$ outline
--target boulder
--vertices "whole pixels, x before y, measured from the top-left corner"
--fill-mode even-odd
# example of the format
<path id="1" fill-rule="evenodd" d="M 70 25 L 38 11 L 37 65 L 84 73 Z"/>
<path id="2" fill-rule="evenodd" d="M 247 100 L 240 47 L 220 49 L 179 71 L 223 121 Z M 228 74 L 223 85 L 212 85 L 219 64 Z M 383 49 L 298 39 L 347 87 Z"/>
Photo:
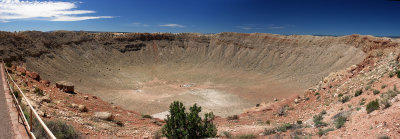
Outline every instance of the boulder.
<path id="1" fill-rule="evenodd" d="M 56 82 L 56 87 L 65 92 L 74 92 L 74 87 L 73 83 L 65 81 L 60 81 Z"/>
<path id="2" fill-rule="evenodd" d="M 78 104 L 72 103 L 71 106 L 73 108 L 78 108 L 80 106 Z"/>
<path id="3" fill-rule="evenodd" d="M 299 103 L 299 99 L 297 98 L 295 99 L 294 100 L 295 104 Z"/>
<path id="4" fill-rule="evenodd" d="M 41 80 L 40 83 L 45 84 L 47 86 L 49 86 L 50 82 L 49 80 Z"/>
<path id="5" fill-rule="evenodd" d="M 44 96 L 41 98 L 41 102 L 44 102 L 49 103 L 53 100 L 48 96 Z"/>
<path id="6" fill-rule="evenodd" d="M 112 114 L 108 112 L 95 112 L 94 115 L 95 118 L 100 118 L 98 119 L 110 121 L 114 119 L 112 118 L 114 118 Z"/>
<path id="7" fill-rule="evenodd" d="M 36 72 L 28 72 L 27 75 L 31 78 L 35 80 L 40 81 L 40 77 L 38 73 Z"/>
<path id="8" fill-rule="evenodd" d="M 88 110 L 86 106 L 84 105 L 79 105 L 78 108 L 79 111 L 84 112 L 88 112 Z"/>

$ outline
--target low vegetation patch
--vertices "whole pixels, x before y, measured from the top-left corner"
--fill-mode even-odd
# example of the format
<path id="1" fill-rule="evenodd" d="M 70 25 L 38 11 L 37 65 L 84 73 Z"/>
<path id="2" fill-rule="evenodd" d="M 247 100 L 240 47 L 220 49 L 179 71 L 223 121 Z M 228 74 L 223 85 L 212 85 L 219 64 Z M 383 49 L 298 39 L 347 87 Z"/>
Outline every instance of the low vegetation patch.
<path id="1" fill-rule="evenodd" d="M 390 139 L 390 137 L 386 135 L 382 135 L 384 136 L 380 136 L 379 139 Z"/>
<path id="2" fill-rule="evenodd" d="M 350 97 L 349 96 L 345 96 L 340 99 L 339 100 L 340 102 L 345 103 L 349 101 L 350 99 Z"/>
<path id="3" fill-rule="evenodd" d="M 334 130 L 333 128 L 326 128 L 328 129 L 323 130 L 325 129 L 319 129 L 318 134 L 320 136 L 326 135 L 327 133 Z"/>
<path id="4" fill-rule="evenodd" d="M 335 126 L 337 129 L 342 128 L 340 127 L 344 127 L 343 126 L 347 120 L 347 117 L 341 115 L 334 120 Z"/>
<path id="5" fill-rule="evenodd" d="M 323 117 L 326 113 L 325 109 L 324 111 L 323 111 L 317 115 L 313 116 L 313 120 L 314 124 L 316 127 L 320 127 L 327 126 L 327 123 L 323 122 L 322 123 Z"/>
<path id="6" fill-rule="evenodd" d="M 44 96 L 44 94 L 43 90 L 42 90 L 39 88 L 35 88 L 34 93 L 40 96 Z"/>
<path id="7" fill-rule="evenodd" d="M 285 132 L 293 127 L 292 126 L 292 125 L 288 123 L 286 123 L 277 128 L 277 131 L 280 132 Z"/>
<path id="8" fill-rule="evenodd" d="M 378 90 L 373 90 L 373 94 L 376 95 L 380 93 L 380 91 Z"/>
<path id="9" fill-rule="evenodd" d="M 267 119 L 266 124 L 270 125 L 268 124 L 271 124 L 271 122 L 272 121 L 268 120 Z"/>
<path id="10" fill-rule="evenodd" d="M 142 118 L 147 118 L 151 119 L 153 117 L 149 115 L 142 115 Z"/>
<path id="11" fill-rule="evenodd" d="M 384 109 L 388 108 L 392 105 L 391 104 L 388 98 L 383 98 L 381 101 L 382 106 L 383 104 Z"/>
<path id="12" fill-rule="evenodd" d="M 10 62 L 6 62 L 5 65 L 7 67 L 12 67 L 12 63 Z"/>
<path id="13" fill-rule="evenodd" d="M 370 113 L 375 110 L 379 109 L 379 101 L 377 100 L 373 101 L 372 101 L 368 103 L 366 107 L 367 113 Z"/>
<path id="14" fill-rule="evenodd" d="M 387 87 L 386 83 L 385 85 L 384 83 L 381 87 L 381 89 L 383 89 Z"/>
<path id="15" fill-rule="evenodd" d="M 359 104 L 360 105 L 362 106 L 363 105 L 366 103 L 366 99 L 364 98 L 362 98 Z"/>
<path id="16" fill-rule="evenodd" d="M 355 97 L 359 96 L 363 93 L 362 89 L 360 89 L 355 92 Z"/>
<path id="17" fill-rule="evenodd" d="M 367 91 L 372 87 L 369 85 L 367 86 L 366 86 L 365 90 Z"/>
<path id="18" fill-rule="evenodd" d="M 239 116 L 237 115 L 231 115 L 233 116 L 228 116 L 227 119 L 230 120 L 239 120 Z"/>
<path id="19" fill-rule="evenodd" d="M 70 125 L 62 121 L 56 120 L 58 121 L 52 121 L 46 122 L 46 124 L 48 127 L 58 139 L 75 139 L 80 138 L 80 136 L 78 132 Z M 32 129 L 34 129 L 34 133 L 36 136 L 36 138 L 50 138 L 47 134 L 45 130 L 41 127 L 39 123 L 35 123 L 34 126 L 36 126 Z"/>
<path id="20" fill-rule="evenodd" d="M 392 71 L 390 72 L 389 73 L 389 77 L 392 78 L 396 73 Z"/>
<path id="21" fill-rule="evenodd" d="M 396 70 L 397 77 L 400 78 L 400 70 Z"/>
<path id="22" fill-rule="evenodd" d="M 268 135 L 275 134 L 276 133 L 276 129 L 274 128 L 272 129 L 264 129 L 263 135 L 264 133 L 264 135 Z"/>

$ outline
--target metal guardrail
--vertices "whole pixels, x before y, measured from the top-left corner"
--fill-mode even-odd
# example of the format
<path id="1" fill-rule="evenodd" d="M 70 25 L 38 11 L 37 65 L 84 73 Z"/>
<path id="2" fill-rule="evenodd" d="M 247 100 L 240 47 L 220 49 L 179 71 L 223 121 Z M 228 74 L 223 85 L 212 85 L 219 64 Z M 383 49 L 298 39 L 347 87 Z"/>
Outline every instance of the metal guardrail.
<path id="1" fill-rule="evenodd" d="M 36 139 L 35 135 L 33 133 L 33 118 L 36 118 L 39 122 L 40 124 L 46 132 L 51 139 L 56 139 L 56 138 L 43 121 L 36 111 L 32 106 L 30 102 L 27 98 L 23 92 L 15 82 L 12 78 L 10 74 L 8 72 L 6 68 L 6 66 L 4 62 L 1 62 L 4 64 L 2 64 L 6 74 L 7 83 L 10 89 L 13 99 L 14 104 L 17 109 L 18 113 L 18 123 L 20 119 L 21 119 L 25 127 L 29 130 L 29 134 L 30 138 L 35 139 Z M 28 121 L 24 115 L 23 111 L 16 96 L 15 96 L 13 88 L 11 87 L 10 80 L 11 80 L 13 86 L 15 86 L 18 90 L 21 95 L 22 95 L 22 99 L 24 99 L 27 103 L 29 107 L 30 111 L 29 120 L 29 124 Z"/>

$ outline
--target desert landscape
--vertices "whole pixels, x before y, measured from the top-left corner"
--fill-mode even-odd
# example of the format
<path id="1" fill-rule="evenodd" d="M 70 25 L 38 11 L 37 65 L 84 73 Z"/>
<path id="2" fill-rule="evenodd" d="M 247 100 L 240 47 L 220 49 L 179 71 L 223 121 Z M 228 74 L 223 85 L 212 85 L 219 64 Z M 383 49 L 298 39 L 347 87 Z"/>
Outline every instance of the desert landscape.
<path id="1" fill-rule="evenodd" d="M 332 1 L 312 0 L 142 0 L 107 1 L 102 0 L 0 0 L 0 86 L 0 139 L 196 139 L 400 139 L 400 36 L 400 0 L 336 0 Z"/>
<path id="2" fill-rule="evenodd" d="M 99 135 L 106 136 L 149 138 L 157 136 L 168 113 L 169 104 L 176 100 L 181 101 L 188 107 L 196 103 L 203 107 L 203 113 L 212 112 L 217 116 L 215 121 L 218 131 L 217 137 L 226 138 L 236 135 L 254 135 L 258 138 L 279 137 L 287 138 L 292 137 L 336 137 L 349 138 L 354 135 L 398 137 L 400 128 L 395 119 L 399 103 L 397 97 L 392 95 L 388 98 L 385 94 L 397 93 L 396 86 L 400 81 L 397 77 L 399 54 L 399 39 L 357 35 L 334 37 L 328 36 L 280 35 L 257 33 L 248 34 L 240 33 L 199 34 L 189 33 L 96 33 L 63 31 L 49 32 L 28 31 L 15 33 L 5 32 L 0 33 L 2 59 L 12 62 L 10 70 L 19 84 L 30 94 L 38 87 L 45 92 L 45 96 L 29 95 L 44 118 L 65 120 L 81 131 L 84 137 L 92 138 Z M 381 106 L 382 110 L 367 113 L 365 104 L 376 99 L 388 99 L 389 107 Z M 67 81 L 74 84 L 76 94 L 66 93 L 56 88 L 55 83 L 61 81 Z M 91 117 L 100 111 L 107 111 L 113 114 L 117 120 L 109 121 L 99 121 Z M 346 116 L 347 121 L 341 129 L 328 128 L 335 125 L 335 117 Z M 318 125 L 312 117 L 325 110 L 323 126 Z M 40 74 L 40 79 L 33 77 L 32 73 Z M 326 129 L 329 134 L 318 134 Z M 85 107 L 87 112 L 83 112 L 80 107 Z M 143 115 L 151 115 L 150 118 L 143 118 Z M 286 130 L 279 129 L 286 125 Z M 373 134 L 363 134 L 367 131 Z"/>

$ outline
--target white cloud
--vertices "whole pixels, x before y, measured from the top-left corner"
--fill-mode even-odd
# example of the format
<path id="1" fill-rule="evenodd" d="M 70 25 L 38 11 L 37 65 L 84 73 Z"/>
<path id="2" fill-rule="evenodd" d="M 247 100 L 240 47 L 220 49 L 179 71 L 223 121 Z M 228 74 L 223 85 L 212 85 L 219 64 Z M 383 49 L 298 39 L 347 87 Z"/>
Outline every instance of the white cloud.
<path id="1" fill-rule="evenodd" d="M 265 29 L 265 27 L 255 24 L 244 24 L 240 26 L 234 26 L 237 28 L 245 30 L 256 30 Z"/>
<path id="2" fill-rule="evenodd" d="M 178 24 L 165 24 L 163 25 L 159 25 L 162 27 L 169 27 L 178 28 L 176 27 L 181 28 L 185 27 L 185 26 Z"/>
<path id="3" fill-rule="evenodd" d="M 287 27 L 283 26 L 270 26 L 269 29 L 285 29 Z"/>
<path id="4" fill-rule="evenodd" d="M 112 18 L 112 16 L 83 16 L 81 15 L 95 13 L 95 11 L 89 10 L 74 10 L 78 7 L 76 4 L 71 2 L 51 1 L 31 1 L 23 0 L 25 1 L 15 0 L 0 0 L 0 22 L 8 22 L 11 20 L 19 20 L 24 19 L 37 20 L 60 21 L 77 21 L 93 19 L 108 18 Z"/>
<path id="5" fill-rule="evenodd" d="M 130 26 L 141 27 L 148 27 L 151 25 L 141 23 L 139 22 L 133 22 L 135 23 L 131 23 Z"/>

